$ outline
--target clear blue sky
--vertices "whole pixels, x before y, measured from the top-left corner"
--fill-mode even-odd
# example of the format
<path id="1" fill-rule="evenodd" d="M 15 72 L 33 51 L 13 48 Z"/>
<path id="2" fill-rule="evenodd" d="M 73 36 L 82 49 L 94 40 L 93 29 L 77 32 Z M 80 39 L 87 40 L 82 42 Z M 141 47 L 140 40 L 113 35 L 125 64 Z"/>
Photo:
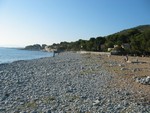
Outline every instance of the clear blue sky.
<path id="1" fill-rule="evenodd" d="M 122 30 L 140 25 L 150 24 L 150 0 L 0 0 L 0 46 L 23 46 L 36 43 L 43 44 L 43 43 L 48 44 L 58 43 L 62 41 L 75 41 L 79 39 L 89 39 L 90 37 L 105 36 Z"/>

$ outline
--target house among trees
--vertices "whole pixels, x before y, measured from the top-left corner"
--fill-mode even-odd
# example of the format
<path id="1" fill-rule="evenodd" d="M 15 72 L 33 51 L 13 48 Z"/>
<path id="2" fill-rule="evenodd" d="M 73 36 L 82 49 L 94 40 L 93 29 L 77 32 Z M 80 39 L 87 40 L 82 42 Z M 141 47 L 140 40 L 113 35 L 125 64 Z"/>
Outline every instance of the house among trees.
<path id="1" fill-rule="evenodd" d="M 112 55 L 118 55 L 125 54 L 125 50 L 122 46 L 121 44 L 121 46 L 117 45 L 114 45 L 114 48 L 109 48 L 107 49 L 109 53 L 110 51 Z"/>
<path id="2" fill-rule="evenodd" d="M 45 51 L 50 52 L 57 51 L 57 49 L 55 48 L 49 47 L 51 46 L 46 46 L 45 49 Z"/>
<path id="3" fill-rule="evenodd" d="M 108 48 L 107 51 L 109 52 L 113 50 L 115 48 Z"/>

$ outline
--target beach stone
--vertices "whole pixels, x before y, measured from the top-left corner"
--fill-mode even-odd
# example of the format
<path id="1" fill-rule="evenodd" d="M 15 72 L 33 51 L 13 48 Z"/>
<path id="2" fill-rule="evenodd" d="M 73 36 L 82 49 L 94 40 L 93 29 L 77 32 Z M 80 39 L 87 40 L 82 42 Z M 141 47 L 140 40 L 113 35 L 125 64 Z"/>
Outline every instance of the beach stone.
<path id="1" fill-rule="evenodd" d="M 81 67 L 81 70 L 85 69 L 82 65 Z"/>
<path id="2" fill-rule="evenodd" d="M 6 93 L 2 98 L 2 102 L 3 101 L 8 98 L 10 94 Z"/>
<path id="3" fill-rule="evenodd" d="M 118 64 L 119 67 L 125 67 L 125 65 L 123 64 Z"/>
<path id="4" fill-rule="evenodd" d="M 3 74 L 3 71 L 0 71 L 0 74 Z"/>
<path id="5" fill-rule="evenodd" d="M 145 80 L 147 84 L 150 84 L 150 76 L 147 76 Z"/>
<path id="6" fill-rule="evenodd" d="M 30 113 L 39 113 L 37 111 L 33 111 Z"/>
<path id="7" fill-rule="evenodd" d="M 23 105 L 24 103 L 25 102 L 20 102 L 20 105 Z"/>
<path id="8" fill-rule="evenodd" d="M 136 69 L 133 69 L 132 72 L 136 72 Z"/>
<path id="9" fill-rule="evenodd" d="M 136 77 L 135 80 L 136 82 L 146 85 L 150 85 L 150 76 L 146 76 L 148 77 L 141 77 L 143 78 Z"/>
<path id="10" fill-rule="evenodd" d="M 95 100 L 93 103 L 93 106 L 97 106 L 101 103 L 100 102 L 99 100 Z"/>
<path id="11" fill-rule="evenodd" d="M 113 65 L 114 64 L 109 64 L 109 67 L 112 67 Z"/>
<path id="12" fill-rule="evenodd" d="M 102 66 L 103 62 L 98 58 L 94 55 L 90 55 L 90 59 L 89 56 L 77 54 L 77 53 L 68 52 L 68 53 L 65 52 L 57 56 L 27 61 L 21 61 L 8 64 L 10 65 L 0 66 L 0 71 L 3 71 L 0 77 L 0 100 L 4 99 L 0 103 L 0 108 L 2 113 L 11 113 L 15 110 L 18 112 L 26 111 L 28 113 L 36 112 L 55 113 L 64 113 L 69 112 L 73 113 L 79 112 L 84 113 L 88 112 L 95 113 L 118 113 L 123 111 L 123 109 L 128 109 L 129 107 L 133 108 L 135 113 L 143 111 L 150 111 L 149 105 L 144 105 L 140 104 L 138 105 L 130 103 L 130 100 L 127 99 L 132 95 L 132 91 L 130 88 L 124 89 L 119 89 L 116 87 L 110 87 L 111 84 L 115 85 L 114 81 L 115 75 L 109 72 Z M 116 62 L 111 62 L 110 60 L 110 64 L 117 66 L 119 64 Z M 144 79 L 147 83 L 150 79 L 146 77 Z M 85 72 L 84 76 L 81 76 L 81 72 Z M 125 80 L 120 77 L 123 82 Z M 126 68 L 121 66 L 120 66 L 120 68 Z M 141 79 L 139 77 L 139 82 Z"/>
<path id="13" fill-rule="evenodd" d="M 45 113 L 52 113 L 51 110 L 47 110 L 47 112 Z"/>
<path id="14" fill-rule="evenodd" d="M 117 110 L 122 109 L 122 105 L 120 104 L 118 104 L 115 109 Z"/>
<path id="15" fill-rule="evenodd" d="M 136 68 L 131 71 L 133 72 L 140 71 L 140 69 L 138 68 Z"/>
<path id="16" fill-rule="evenodd" d="M 0 108 L 0 112 L 2 112 L 6 111 L 6 109 L 1 107 Z"/>
<path id="17" fill-rule="evenodd" d="M 83 99 L 87 99 L 87 96 L 84 95 L 80 97 Z"/>
<path id="18" fill-rule="evenodd" d="M 119 70 L 123 71 L 128 69 L 127 68 L 122 68 Z"/>

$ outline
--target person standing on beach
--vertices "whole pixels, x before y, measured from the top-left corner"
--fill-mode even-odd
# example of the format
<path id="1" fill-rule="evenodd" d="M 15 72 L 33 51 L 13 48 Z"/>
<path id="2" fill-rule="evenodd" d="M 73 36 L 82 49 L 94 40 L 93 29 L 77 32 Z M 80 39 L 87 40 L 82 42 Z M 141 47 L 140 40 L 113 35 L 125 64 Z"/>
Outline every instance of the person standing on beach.
<path id="1" fill-rule="evenodd" d="M 55 57 L 55 51 L 53 51 L 53 57 Z"/>
<path id="2" fill-rule="evenodd" d="M 128 60 L 128 56 L 127 54 L 124 58 L 124 61 L 127 62 Z"/>

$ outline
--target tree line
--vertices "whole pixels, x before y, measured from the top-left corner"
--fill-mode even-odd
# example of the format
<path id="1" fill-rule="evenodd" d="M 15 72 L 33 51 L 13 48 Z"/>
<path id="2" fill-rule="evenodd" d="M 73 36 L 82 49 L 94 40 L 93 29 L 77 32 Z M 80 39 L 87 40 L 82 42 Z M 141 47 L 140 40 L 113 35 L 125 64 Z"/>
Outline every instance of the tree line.
<path id="1" fill-rule="evenodd" d="M 100 36 L 95 38 L 95 37 L 90 38 L 89 40 L 85 40 L 79 39 L 78 41 L 72 42 L 67 42 L 65 41 L 58 44 L 55 44 L 51 45 L 51 48 L 56 48 L 60 51 L 78 51 L 82 50 L 89 51 L 95 51 L 100 52 L 98 51 L 104 52 L 108 51 L 108 48 L 112 48 L 115 46 L 113 45 L 118 45 L 118 47 L 114 49 L 120 50 L 122 53 L 129 54 L 134 54 L 141 55 L 145 54 L 146 55 L 150 55 L 150 25 L 142 25 L 144 26 L 140 26 L 133 28 L 125 30 L 122 31 L 114 34 L 103 37 Z M 122 48 L 121 45 L 123 44 L 129 44 L 130 46 L 130 48 Z"/>
<path id="2" fill-rule="evenodd" d="M 140 55 L 150 55 L 150 25 L 144 25 L 136 27 L 129 29 L 128 29 L 115 33 L 114 34 L 102 37 L 103 36 L 96 37 L 92 37 L 88 40 L 84 40 L 80 39 L 78 41 L 72 42 L 66 42 L 66 41 L 55 44 L 55 43 L 49 46 L 48 47 L 52 49 L 56 49 L 59 51 L 81 51 L 79 50 L 88 51 L 105 52 L 107 52 L 109 48 L 112 48 L 111 52 L 112 51 L 119 51 L 121 55 L 122 54 L 128 54 L 135 55 L 133 54 Z M 25 47 L 25 49 L 30 50 L 44 50 L 44 48 L 48 45 L 43 44 L 42 46 L 38 44 L 33 44 L 35 45 L 30 45 Z M 123 48 L 123 46 L 121 46 L 125 44 L 130 46 L 127 48 Z M 118 46 L 115 46 L 116 45 Z"/>

